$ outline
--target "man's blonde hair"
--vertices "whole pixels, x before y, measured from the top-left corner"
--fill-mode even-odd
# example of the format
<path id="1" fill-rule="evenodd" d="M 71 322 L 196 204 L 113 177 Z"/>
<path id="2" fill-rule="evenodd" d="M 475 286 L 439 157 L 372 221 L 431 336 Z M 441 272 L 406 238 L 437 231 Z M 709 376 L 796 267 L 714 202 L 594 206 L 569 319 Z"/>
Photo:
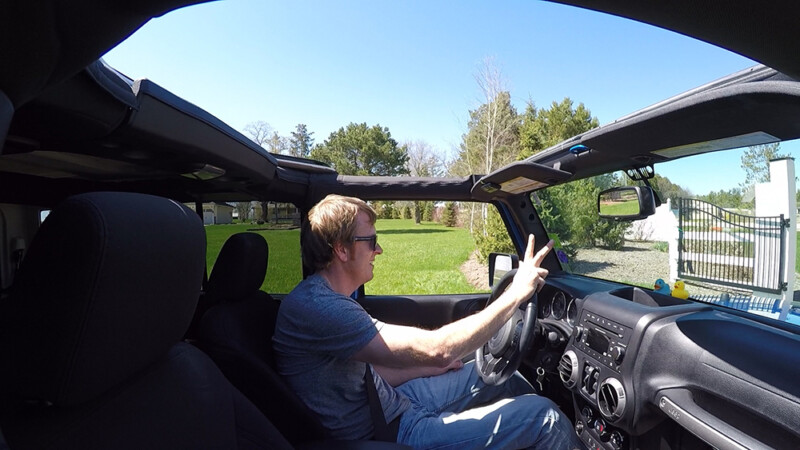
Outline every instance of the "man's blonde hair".
<path id="1" fill-rule="evenodd" d="M 374 224 L 377 218 L 375 211 L 363 200 L 353 197 L 330 194 L 314 206 L 308 213 L 308 219 L 304 224 L 301 232 L 302 254 L 304 265 L 315 271 L 327 268 L 333 260 L 333 247 L 337 244 L 352 244 L 356 229 L 356 219 L 359 212 L 364 212 L 369 218 L 370 223 Z"/>

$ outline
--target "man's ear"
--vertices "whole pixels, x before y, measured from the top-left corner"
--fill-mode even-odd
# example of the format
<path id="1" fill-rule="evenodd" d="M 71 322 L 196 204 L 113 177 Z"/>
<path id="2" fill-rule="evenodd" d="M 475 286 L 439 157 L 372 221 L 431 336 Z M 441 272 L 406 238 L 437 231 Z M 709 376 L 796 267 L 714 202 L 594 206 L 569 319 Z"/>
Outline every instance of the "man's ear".
<path id="1" fill-rule="evenodd" d="M 334 257 L 343 262 L 346 262 L 349 258 L 349 248 L 341 243 L 336 243 L 338 244 L 334 244 L 332 248 Z"/>

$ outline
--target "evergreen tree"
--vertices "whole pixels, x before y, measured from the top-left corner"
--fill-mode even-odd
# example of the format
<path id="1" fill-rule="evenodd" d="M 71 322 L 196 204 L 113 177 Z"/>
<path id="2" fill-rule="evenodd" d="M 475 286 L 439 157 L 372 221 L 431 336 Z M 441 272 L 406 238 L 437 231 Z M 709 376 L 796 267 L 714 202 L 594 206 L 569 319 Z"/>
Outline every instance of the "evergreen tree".
<path id="1" fill-rule="evenodd" d="M 297 157 L 306 158 L 310 155 L 314 140 L 311 136 L 314 132 L 308 132 L 306 124 L 298 124 L 295 131 L 291 133 L 291 136 L 289 140 L 289 155 Z"/>
<path id="2" fill-rule="evenodd" d="M 389 130 L 378 125 L 369 127 L 364 123 L 358 124 L 352 123 L 332 133 L 327 140 L 313 148 L 311 152 L 311 158 L 330 164 L 342 175 L 367 175 L 390 176 L 408 174 L 406 164 L 408 160 L 407 148 L 399 145 L 391 136 Z"/>

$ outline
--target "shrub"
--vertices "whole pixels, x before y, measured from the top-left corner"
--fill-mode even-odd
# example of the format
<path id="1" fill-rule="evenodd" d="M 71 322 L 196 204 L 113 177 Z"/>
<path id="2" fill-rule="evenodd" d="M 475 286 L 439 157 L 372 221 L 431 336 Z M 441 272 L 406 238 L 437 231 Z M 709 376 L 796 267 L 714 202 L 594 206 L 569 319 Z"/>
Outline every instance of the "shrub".
<path id="1" fill-rule="evenodd" d="M 516 254 L 517 251 L 510 238 L 505 225 L 496 209 L 492 207 L 488 207 L 486 224 L 476 224 L 473 228 L 473 235 L 478 251 L 478 258 L 480 262 L 485 263 L 488 259 L 489 253 L 494 252 Z"/>
<path id="2" fill-rule="evenodd" d="M 425 201 L 427 202 L 422 202 L 422 221 L 426 221 L 429 222 L 433 221 L 434 207 L 434 202 L 430 201 Z"/>
<path id="3" fill-rule="evenodd" d="M 456 214 L 457 216 L 456 206 L 454 202 L 446 202 L 442 210 L 441 223 L 448 227 L 455 227 L 457 220 Z"/>
<path id="4" fill-rule="evenodd" d="M 668 252 L 669 246 L 668 242 L 660 241 L 658 241 L 653 244 L 652 248 L 660 252 Z"/>

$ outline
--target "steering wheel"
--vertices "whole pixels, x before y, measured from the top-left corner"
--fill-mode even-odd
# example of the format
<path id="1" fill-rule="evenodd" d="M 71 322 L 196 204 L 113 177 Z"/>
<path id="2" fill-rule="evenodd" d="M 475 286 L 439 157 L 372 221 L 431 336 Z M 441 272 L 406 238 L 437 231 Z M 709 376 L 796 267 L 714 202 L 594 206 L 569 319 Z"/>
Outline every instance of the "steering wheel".
<path id="1" fill-rule="evenodd" d="M 534 341 L 538 297 L 535 292 L 523 310 L 518 307 L 511 319 L 507 322 L 491 337 L 488 342 L 476 350 L 475 359 L 475 369 L 486 384 L 497 385 L 504 383 L 509 377 L 515 373 L 521 363 L 523 355 L 527 353 Z M 503 277 L 493 288 L 487 303 L 487 306 L 504 293 L 518 270 L 514 269 L 506 273 Z"/>

